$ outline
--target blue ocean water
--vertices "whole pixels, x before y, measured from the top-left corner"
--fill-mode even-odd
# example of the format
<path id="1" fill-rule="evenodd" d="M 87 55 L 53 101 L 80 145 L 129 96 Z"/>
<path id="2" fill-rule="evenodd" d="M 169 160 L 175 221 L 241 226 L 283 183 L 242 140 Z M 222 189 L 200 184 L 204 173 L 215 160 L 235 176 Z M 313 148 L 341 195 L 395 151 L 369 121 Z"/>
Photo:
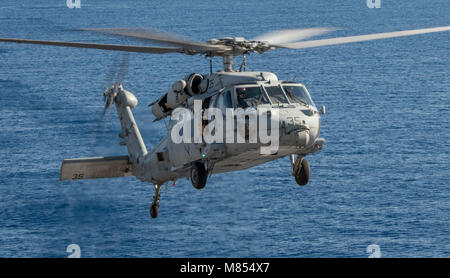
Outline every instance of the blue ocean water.
<path id="1" fill-rule="evenodd" d="M 288 157 L 243 171 L 212 176 L 204 190 L 195 190 L 186 179 L 163 191 L 159 219 L 150 219 L 148 210 L 153 194 L 153 186 L 130 178 L 59 183 L 59 165 L 64 158 L 126 154 L 126 149 L 118 145 L 119 122 L 113 112 L 106 117 L 112 121 L 98 124 L 103 104 L 101 95 L 105 88 L 109 67 L 120 62 L 121 54 L 97 50 L 70 49 L 44 46 L 0 44 L 0 257 L 67 257 L 66 248 L 71 243 L 80 245 L 82 257 L 365 257 L 370 244 L 380 245 L 382 257 L 450 257 L 450 195 L 449 190 L 450 154 L 450 32 L 302 50 L 278 50 L 248 57 L 248 69 L 272 71 L 282 79 L 295 79 L 307 86 L 317 104 L 327 106 L 327 114 L 322 119 L 321 135 L 326 139 L 325 149 L 309 158 L 313 174 L 307 187 L 299 187 L 291 176 Z M 0 5 L 0 37 L 134 44 L 143 42 L 73 31 L 77 28 L 98 27 L 154 27 L 201 40 L 226 36 L 241 36 L 249 38 L 270 30 L 322 26 L 343 28 L 325 37 L 343 36 L 450 25 L 450 4 L 448 0 L 382 1 L 381 9 L 369 9 L 364 1 L 318 1 L 288 0 L 279 2 L 264 0 L 236 1 L 145 1 L 81 0 L 81 9 L 68 9 L 65 0 L 33 1 L 1 0 Z M 192 72 L 207 73 L 209 69 L 208 59 L 177 54 L 156 55 L 131 54 L 131 65 L 123 84 L 141 100 L 134 112 L 148 148 L 155 145 L 165 134 L 164 123 L 155 123 L 147 104 L 153 101 L 175 81 Z M 220 67 L 220 59 L 213 64 L 217 71 Z"/>

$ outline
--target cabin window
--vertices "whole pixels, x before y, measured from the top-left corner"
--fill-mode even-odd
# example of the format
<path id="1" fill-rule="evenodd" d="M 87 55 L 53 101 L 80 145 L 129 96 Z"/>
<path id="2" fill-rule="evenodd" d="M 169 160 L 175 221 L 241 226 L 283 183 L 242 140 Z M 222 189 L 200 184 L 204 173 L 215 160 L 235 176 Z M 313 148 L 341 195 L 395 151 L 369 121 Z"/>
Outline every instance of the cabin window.
<path id="1" fill-rule="evenodd" d="M 158 152 L 156 153 L 158 162 L 161 162 L 165 160 L 164 157 L 164 153 L 162 152 Z"/>

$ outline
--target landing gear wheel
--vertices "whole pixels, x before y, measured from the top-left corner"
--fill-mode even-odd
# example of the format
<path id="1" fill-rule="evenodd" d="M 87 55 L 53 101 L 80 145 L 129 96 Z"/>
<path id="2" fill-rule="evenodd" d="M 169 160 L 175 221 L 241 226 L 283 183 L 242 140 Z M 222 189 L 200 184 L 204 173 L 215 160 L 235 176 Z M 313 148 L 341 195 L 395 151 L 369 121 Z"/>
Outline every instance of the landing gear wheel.
<path id="1" fill-rule="evenodd" d="M 298 157 L 294 167 L 294 176 L 296 181 L 298 185 L 303 186 L 307 184 L 309 180 L 310 176 L 310 167 L 308 162 L 305 158 Z"/>
<path id="2" fill-rule="evenodd" d="M 201 189 L 205 187 L 207 180 L 208 173 L 207 172 L 205 167 L 203 163 L 199 162 L 195 162 L 191 170 L 191 177 L 190 177 L 192 185 L 197 189 Z"/>

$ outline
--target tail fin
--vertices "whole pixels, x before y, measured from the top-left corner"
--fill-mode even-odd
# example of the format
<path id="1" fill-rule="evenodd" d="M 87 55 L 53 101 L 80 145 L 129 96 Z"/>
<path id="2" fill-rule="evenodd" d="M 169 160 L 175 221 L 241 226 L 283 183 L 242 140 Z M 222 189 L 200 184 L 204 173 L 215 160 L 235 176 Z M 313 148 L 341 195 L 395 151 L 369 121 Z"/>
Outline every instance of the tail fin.
<path id="1" fill-rule="evenodd" d="M 123 89 L 122 85 L 118 86 L 117 94 L 114 100 L 116 105 L 116 109 L 119 117 L 122 129 L 122 132 L 119 136 L 124 139 L 124 143 L 125 143 L 128 149 L 129 155 L 131 160 L 136 166 L 142 162 L 144 158 L 147 154 L 147 149 L 144 143 L 141 135 L 131 110 L 133 108 L 137 105 L 138 101 L 136 97 L 130 92 Z"/>
<path id="2" fill-rule="evenodd" d="M 125 90 L 119 85 L 116 93 L 115 86 L 111 87 L 105 94 L 107 101 L 105 109 L 113 102 L 115 103 L 117 112 L 119 117 L 122 129 L 120 137 L 124 139 L 124 144 L 128 147 L 129 156 L 105 157 L 82 158 L 74 159 L 65 159 L 62 164 L 60 174 L 60 180 L 65 181 L 83 179 L 108 178 L 129 176 L 136 175 L 136 171 L 140 169 L 147 153 L 147 150 L 131 110 L 136 106 L 138 102 L 136 97 L 130 92 Z"/>
<path id="3" fill-rule="evenodd" d="M 118 156 L 114 157 L 99 157 L 87 158 L 65 159 L 62 164 L 60 174 L 60 181 L 66 181 L 84 179 L 109 178 L 131 176 L 133 175 L 133 168 L 128 156 Z"/>

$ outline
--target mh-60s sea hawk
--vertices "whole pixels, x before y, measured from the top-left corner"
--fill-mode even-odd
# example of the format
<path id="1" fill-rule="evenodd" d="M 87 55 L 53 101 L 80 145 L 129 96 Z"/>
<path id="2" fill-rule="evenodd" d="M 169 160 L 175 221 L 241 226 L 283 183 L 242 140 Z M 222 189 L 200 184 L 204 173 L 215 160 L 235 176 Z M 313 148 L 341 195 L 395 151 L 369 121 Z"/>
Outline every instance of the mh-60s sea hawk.
<path id="1" fill-rule="evenodd" d="M 262 53 L 279 48 L 298 49 L 341 44 L 446 31 L 450 31 L 450 26 L 316 40 L 303 41 L 308 38 L 326 33 L 335 29 L 329 28 L 292 29 L 270 32 L 251 40 L 238 37 L 227 37 L 219 39 L 212 39 L 204 43 L 153 30 L 117 28 L 103 29 L 82 29 L 88 31 L 141 39 L 169 45 L 165 47 L 100 44 L 76 42 L 47 41 L 9 38 L 0 38 L 0 42 L 8 42 L 121 51 L 158 54 L 171 53 L 181 53 L 191 55 L 199 54 L 211 58 L 218 56 L 223 58 L 223 70 L 209 73 L 205 75 L 193 73 L 174 83 L 170 89 L 157 100 L 150 104 L 153 113 L 157 120 L 174 117 L 181 108 L 193 112 L 194 116 L 192 120 L 194 132 L 188 138 L 200 130 L 200 139 L 220 114 L 211 115 L 211 111 L 232 111 L 241 109 L 250 110 L 265 110 L 267 118 L 278 125 L 251 125 L 250 117 L 243 117 L 244 132 L 240 134 L 239 129 L 214 126 L 214 132 L 219 132 L 221 127 L 227 132 L 226 137 L 243 136 L 244 142 L 227 141 L 223 142 L 187 141 L 177 142 L 173 140 L 173 130 L 179 122 L 174 120 L 169 121 L 167 136 L 148 152 L 131 110 L 139 103 L 134 95 L 116 83 L 105 91 L 105 109 L 114 104 L 120 120 L 122 132 L 118 135 L 124 140 L 121 145 L 127 145 L 129 156 L 68 159 L 63 160 L 59 179 L 65 181 L 82 179 L 107 178 L 134 176 L 138 179 L 155 184 L 155 194 L 149 211 L 153 218 L 158 216 L 161 185 L 189 176 L 194 187 L 200 189 L 205 186 L 208 175 L 245 169 L 286 156 L 290 156 L 292 174 L 299 185 L 307 185 L 310 175 L 310 167 L 305 157 L 323 148 L 324 139 L 319 137 L 320 123 L 320 114 L 326 113 L 323 106 L 320 112 L 316 107 L 305 85 L 296 82 L 279 80 L 274 73 L 259 71 L 246 71 L 245 55 L 254 52 Z M 251 141 L 251 130 L 268 132 L 269 128 L 276 137 L 277 144 L 275 152 L 265 153 L 259 151 L 269 142 Z M 243 63 L 238 71 L 233 69 L 233 58 L 243 55 Z M 188 130 L 181 128 L 174 133 L 184 137 Z M 195 109 L 200 100 L 200 109 Z M 201 117 L 196 121 L 195 114 Z"/>

